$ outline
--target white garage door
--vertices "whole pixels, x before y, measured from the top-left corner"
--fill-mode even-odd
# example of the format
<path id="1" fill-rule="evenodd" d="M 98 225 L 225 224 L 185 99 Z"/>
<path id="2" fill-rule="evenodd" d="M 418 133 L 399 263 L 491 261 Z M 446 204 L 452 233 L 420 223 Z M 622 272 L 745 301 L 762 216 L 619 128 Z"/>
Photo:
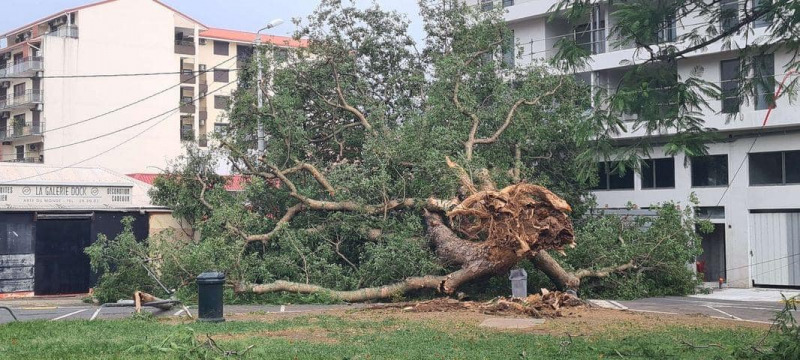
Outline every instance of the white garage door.
<path id="1" fill-rule="evenodd" d="M 777 212 L 773 213 L 751 213 L 750 218 L 750 224 L 751 274 L 753 281 L 756 285 L 791 286 L 800 286 L 800 212 Z"/>

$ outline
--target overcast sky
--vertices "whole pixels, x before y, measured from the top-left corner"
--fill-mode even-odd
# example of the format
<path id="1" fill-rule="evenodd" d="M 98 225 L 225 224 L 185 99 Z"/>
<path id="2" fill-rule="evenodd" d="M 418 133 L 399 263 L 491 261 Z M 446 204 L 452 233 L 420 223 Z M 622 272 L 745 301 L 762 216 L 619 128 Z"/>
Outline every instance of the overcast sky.
<path id="1" fill-rule="evenodd" d="M 274 35 L 291 35 L 295 29 L 290 20 L 295 17 L 307 17 L 315 8 L 319 1 L 315 0 L 162 0 L 163 2 L 209 26 L 238 30 L 255 32 L 271 20 L 278 18 L 284 19 L 286 23 L 270 32 Z M 0 28 L 1 34 L 41 18 L 66 9 L 91 3 L 98 2 L 98 0 L 0 0 L 4 9 L 13 9 L 14 16 L 4 16 Z M 412 35 L 418 40 L 422 38 L 423 32 L 416 0 L 377 0 L 381 7 L 398 11 L 407 15 L 412 22 Z M 358 0 L 358 5 L 365 6 L 371 4 L 372 0 Z"/>

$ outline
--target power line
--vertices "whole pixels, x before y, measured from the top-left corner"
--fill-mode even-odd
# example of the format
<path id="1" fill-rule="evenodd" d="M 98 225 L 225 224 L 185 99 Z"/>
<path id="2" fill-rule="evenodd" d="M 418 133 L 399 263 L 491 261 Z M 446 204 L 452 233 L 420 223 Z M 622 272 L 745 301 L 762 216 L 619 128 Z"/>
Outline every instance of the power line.
<path id="1" fill-rule="evenodd" d="M 62 148 L 92 141 L 100 138 L 112 135 L 139 125 L 141 125 L 156 119 L 163 115 L 167 115 L 160 120 L 136 135 L 109 149 L 93 156 L 82 160 L 78 162 L 65 167 L 60 168 L 50 171 L 22 178 L 1 182 L 4 184 L 9 184 L 33 178 L 52 173 L 76 166 L 85 162 L 91 160 L 111 151 L 134 139 L 169 118 L 174 114 L 179 112 L 180 106 L 146 120 L 124 128 L 89 139 L 70 144 L 65 145 L 51 149 L 45 149 L 48 150 Z M 219 91 L 236 82 L 236 80 L 233 80 L 208 93 L 210 94 Z"/>
<path id="2" fill-rule="evenodd" d="M 174 111 L 179 111 L 183 104 L 176 107 L 140 122 L 135 123 L 131 125 L 115 130 L 111 132 L 102 134 L 97 136 L 72 143 L 45 149 L 45 151 L 50 151 L 64 148 L 92 141 L 109 136 L 113 135 L 120 132 L 139 126 L 154 120 L 161 116 Z M 193 98 L 192 102 L 199 100 L 206 96 L 210 95 L 219 91 L 229 86 L 237 80 L 229 82 L 222 86 L 210 92 L 203 96 L 198 96 L 197 98 Z"/>
<path id="3" fill-rule="evenodd" d="M 146 132 L 153 128 L 157 125 L 168 119 L 177 112 L 177 110 L 170 113 L 165 117 L 144 130 L 143 131 L 108 149 L 90 157 L 83 159 L 70 165 L 34 175 L 16 179 L 5 182 L 3 183 L 9 185 L 17 182 L 26 180 L 61 171 L 67 169 L 75 167 L 83 163 L 101 156 L 116 149 L 140 136 Z"/>
<path id="4" fill-rule="evenodd" d="M 175 85 L 143 98 L 101 114 L 90 118 L 73 123 L 51 129 L 42 131 L 42 134 L 67 128 L 91 121 L 114 113 L 123 110 L 127 108 L 138 104 L 162 94 L 168 91 L 178 87 L 184 84 L 184 82 L 180 82 L 179 84 Z M 238 57 L 238 55 L 235 55 L 218 64 L 210 69 L 214 69 Z M 200 74 L 193 76 L 192 80 L 196 79 Z"/>
<path id="5" fill-rule="evenodd" d="M 105 78 L 128 77 L 153 76 L 187 74 L 200 74 L 208 72 L 208 70 L 192 70 L 190 71 L 166 72 L 136 73 L 108 74 L 69 75 L 47 75 L 34 77 L 37 79 L 63 79 L 86 78 Z M 29 79 L 32 77 L 20 76 L 2 76 L 0 79 Z M 225 69 L 227 70 L 236 71 L 241 70 L 237 68 L 235 69 Z"/>

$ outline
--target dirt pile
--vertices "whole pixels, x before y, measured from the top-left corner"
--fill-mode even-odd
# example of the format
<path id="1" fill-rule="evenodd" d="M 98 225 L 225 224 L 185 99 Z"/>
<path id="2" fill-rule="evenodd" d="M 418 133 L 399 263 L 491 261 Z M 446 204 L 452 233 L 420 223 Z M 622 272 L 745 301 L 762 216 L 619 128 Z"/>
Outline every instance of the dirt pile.
<path id="1" fill-rule="evenodd" d="M 524 299 L 499 297 L 486 302 L 462 301 L 450 298 L 441 298 L 415 303 L 397 304 L 374 306 L 367 309 L 401 308 L 405 311 L 421 313 L 470 311 L 497 316 L 528 316 L 538 318 L 551 318 L 563 316 L 562 309 L 580 307 L 585 304 L 577 297 L 569 293 L 561 292 L 551 292 L 543 289 L 543 294 L 533 294 Z"/>

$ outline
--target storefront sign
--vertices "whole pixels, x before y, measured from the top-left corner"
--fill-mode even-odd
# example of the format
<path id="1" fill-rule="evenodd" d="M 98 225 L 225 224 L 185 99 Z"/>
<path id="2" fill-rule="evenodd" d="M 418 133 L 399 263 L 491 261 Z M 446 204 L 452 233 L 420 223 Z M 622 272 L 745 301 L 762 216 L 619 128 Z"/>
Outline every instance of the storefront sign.
<path id="1" fill-rule="evenodd" d="M 39 186 L 13 185 L 11 186 L 0 186 L 0 206 L 12 208 L 16 206 L 20 206 L 28 208 L 40 205 L 44 207 L 84 208 L 91 207 L 117 207 L 130 204 L 132 187 L 106 187 L 84 186 Z"/>

